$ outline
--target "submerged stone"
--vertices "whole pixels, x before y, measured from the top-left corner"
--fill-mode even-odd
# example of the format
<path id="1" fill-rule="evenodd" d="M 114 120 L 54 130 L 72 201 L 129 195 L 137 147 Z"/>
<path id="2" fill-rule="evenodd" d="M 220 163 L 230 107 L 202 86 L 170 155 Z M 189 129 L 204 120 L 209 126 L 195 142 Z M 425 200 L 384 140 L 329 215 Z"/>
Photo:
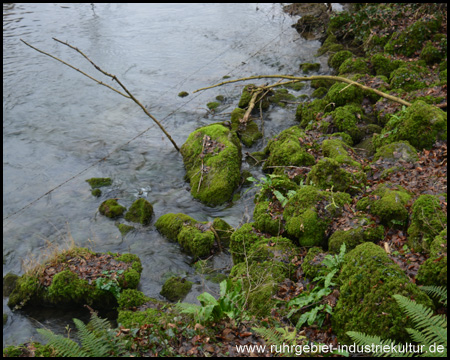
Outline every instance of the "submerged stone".
<path id="1" fill-rule="evenodd" d="M 92 189 L 95 189 L 100 187 L 109 186 L 113 183 L 112 182 L 111 178 L 91 178 L 86 180 L 90 185 Z"/>
<path id="2" fill-rule="evenodd" d="M 153 207 L 151 203 L 144 199 L 140 198 L 135 201 L 131 206 L 127 212 L 124 217 L 126 220 L 137 223 L 140 223 L 147 226 L 150 222 L 153 215 Z"/>
<path id="3" fill-rule="evenodd" d="M 238 186 L 240 181 L 241 149 L 240 143 L 235 133 L 226 127 L 220 124 L 212 124 L 198 129 L 189 135 L 188 139 L 181 148 L 181 152 L 186 170 L 186 178 L 190 183 L 192 196 L 208 206 L 216 206 L 230 200 L 234 191 Z"/>
<path id="4" fill-rule="evenodd" d="M 163 286 L 160 294 L 166 298 L 170 301 L 174 302 L 183 300 L 187 294 L 188 294 L 192 287 L 193 283 L 183 278 L 177 277 L 171 277 L 165 282 Z"/>
<path id="5" fill-rule="evenodd" d="M 106 200 L 100 205 L 99 210 L 99 212 L 103 215 L 110 218 L 115 218 L 120 216 L 125 212 L 126 208 L 118 203 L 116 199 L 108 199 L 110 200 Z"/>

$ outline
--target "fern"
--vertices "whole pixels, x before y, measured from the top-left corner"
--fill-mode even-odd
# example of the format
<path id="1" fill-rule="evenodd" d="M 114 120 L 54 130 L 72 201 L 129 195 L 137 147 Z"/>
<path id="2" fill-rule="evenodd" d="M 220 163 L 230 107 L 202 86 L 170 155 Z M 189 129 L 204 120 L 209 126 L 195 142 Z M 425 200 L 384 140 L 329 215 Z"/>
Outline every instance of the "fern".
<path id="1" fill-rule="evenodd" d="M 431 356 L 436 357 L 447 357 L 447 318 L 442 315 L 434 315 L 432 310 L 405 297 L 400 295 L 393 295 L 399 306 L 404 312 L 415 324 L 415 328 L 407 328 L 406 330 L 414 341 L 424 348 L 421 356 L 427 357 Z M 395 345 L 395 342 L 389 339 L 383 340 L 377 336 L 372 336 L 357 332 L 350 331 L 346 333 L 357 345 Z M 431 286 L 424 289 L 426 291 L 439 296 L 440 300 L 447 302 L 447 292 L 445 288 L 440 288 Z M 402 354 L 395 352 L 396 356 L 409 356 L 413 354 L 406 352 Z M 375 353 L 374 356 L 388 356 L 392 354 L 388 353 Z M 440 345 L 442 352 L 436 351 Z"/>
<path id="2" fill-rule="evenodd" d="M 265 339 L 266 343 L 271 346 L 276 346 L 280 347 L 280 351 L 277 351 L 279 356 L 295 356 L 295 350 L 298 345 L 300 340 L 306 339 L 306 337 L 304 336 L 297 337 L 297 330 L 295 329 L 291 330 L 291 329 L 287 327 L 285 328 L 252 328 L 258 335 Z M 289 351 L 284 352 L 285 346 L 288 345 Z"/>
<path id="3" fill-rule="evenodd" d="M 421 289 L 431 296 L 437 298 L 439 302 L 443 303 L 443 305 L 447 306 L 447 288 L 442 286 L 441 287 L 435 286 L 431 285 L 433 286 L 421 286 Z"/>
<path id="4" fill-rule="evenodd" d="M 48 344 L 54 347 L 58 355 L 64 357 L 107 357 L 124 353 L 124 347 L 112 332 L 109 321 L 108 320 L 99 318 L 95 312 L 91 312 L 91 321 L 86 325 L 81 321 L 77 319 L 73 319 L 77 329 L 81 343 L 81 347 L 74 341 L 61 335 L 55 335 L 52 331 L 45 329 L 37 329 L 38 333 L 48 340 Z"/>

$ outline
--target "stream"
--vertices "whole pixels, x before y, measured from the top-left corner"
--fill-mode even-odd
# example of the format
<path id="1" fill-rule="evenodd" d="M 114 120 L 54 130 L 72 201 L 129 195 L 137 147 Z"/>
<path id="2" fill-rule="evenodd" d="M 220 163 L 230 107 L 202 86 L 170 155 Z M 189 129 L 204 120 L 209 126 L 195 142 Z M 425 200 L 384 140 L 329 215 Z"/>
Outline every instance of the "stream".
<path id="1" fill-rule="evenodd" d="M 184 213 L 200 221 L 208 221 L 219 216 L 235 227 L 252 219 L 254 189 L 245 193 L 234 203 L 213 208 L 203 205 L 191 197 L 181 156 L 161 131 L 135 103 L 92 81 L 66 66 L 25 46 L 20 39 L 69 63 L 111 86 L 117 85 L 98 72 L 81 55 L 52 39 L 54 37 L 76 46 L 107 72 L 116 75 L 161 123 L 180 147 L 195 128 L 229 119 L 229 114 L 237 105 L 244 83 L 231 84 L 193 94 L 194 90 L 221 82 L 224 76 L 235 78 L 266 74 L 301 75 L 299 64 L 307 62 L 321 62 L 320 74 L 328 74 L 327 58 L 314 56 L 321 43 L 304 39 L 290 26 L 299 18 L 285 15 L 280 4 L 10 4 L 3 3 L 3 276 L 9 272 L 21 275 L 34 263 L 57 247 L 62 248 L 72 242 L 96 251 L 129 252 L 139 255 L 144 266 L 139 289 L 148 296 L 163 299 L 159 294 L 164 281 L 173 274 L 183 275 L 195 283 L 185 302 L 195 302 L 198 295 L 205 291 L 217 293 L 218 285 L 206 280 L 191 267 L 192 258 L 181 251 L 179 245 L 163 238 L 152 225 L 158 217 L 169 212 Z M 3 312 L 9 315 L 3 329 L 3 345 L 17 344 L 39 338 L 35 329 L 44 326 L 57 333 L 63 333 L 73 317 L 88 320 L 88 313 L 79 310 L 31 309 L 26 312 L 12 312 L 3 298 Z M 121 204 L 128 208 L 137 197 L 144 197 L 154 205 L 155 215 L 150 226 L 136 226 L 136 230 L 122 237 L 114 221 L 101 215 L 96 211 L 103 200 L 119 197 Z M 295 123 L 295 104 L 285 108 L 275 107 L 264 113 L 264 139 L 250 149 L 243 148 L 243 154 L 263 149 L 268 139 Z M 85 180 L 94 177 L 111 177 L 114 183 L 104 189 L 101 198 L 95 198 Z M 223 253 L 212 258 L 213 267 L 225 270 L 232 265 L 229 254 Z M 205 106 L 218 95 L 226 98 L 214 115 Z M 245 163 L 245 155 L 242 167 L 258 178 L 262 176 L 261 169 Z M 308 84 L 297 95 L 312 93 Z M 184 98 L 178 97 L 180 91 L 187 91 L 190 95 Z"/>

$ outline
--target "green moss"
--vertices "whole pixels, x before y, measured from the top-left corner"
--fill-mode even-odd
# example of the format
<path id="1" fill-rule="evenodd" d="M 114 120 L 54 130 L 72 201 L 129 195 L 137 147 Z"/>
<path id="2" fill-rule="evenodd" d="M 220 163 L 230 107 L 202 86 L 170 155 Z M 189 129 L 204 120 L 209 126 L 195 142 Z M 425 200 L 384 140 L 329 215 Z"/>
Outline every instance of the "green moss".
<path id="1" fill-rule="evenodd" d="M 131 263 L 131 267 L 139 273 L 143 272 L 142 271 L 142 264 L 140 259 L 137 255 L 128 253 L 123 254 L 118 256 L 115 256 L 115 260 L 120 261 L 127 263 Z"/>
<path id="2" fill-rule="evenodd" d="M 354 143 L 359 143 L 363 136 L 361 129 L 357 126 L 361 121 L 363 112 L 361 106 L 354 104 L 350 104 L 338 108 L 331 113 L 333 117 L 333 122 L 339 131 L 349 134 L 351 136 Z"/>
<path id="3" fill-rule="evenodd" d="M 209 102 L 208 104 L 207 102 L 207 106 L 210 110 L 214 110 L 221 104 L 218 102 Z"/>
<path id="4" fill-rule="evenodd" d="M 307 152 L 307 148 L 303 148 L 298 138 L 306 136 L 305 134 L 297 125 L 281 132 L 276 138 L 270 140 L 265 150 L 269 155 L 263 166 L 263 170 L 270 172 L 272 171 L 271 166 L 308 166 L 314 164 L 315 160 L 313 156 Z"/>
<path id="5" fill-rule="evenodd" d="M 348 154 L 346 149 L 350 147 L 344 141 L 337 139 L 331 139 L 329 140 L 324 140 L 322 144 L 322 150 L 325 157 L 331 158 L 335 160 L 341 164 L 348 164 L 353 166 L 359 168 L 361 167 L 359 163 L 353 160 Z M 343 133 L 346 135 L 348 134 Z"/>
<path id="6" fill-rule="evenodd" d="M 408 141 L 400 141 L 396 142 L 382 146 L 377 150 L 373 158 L 374 162 L 381 158 L 388 160 L 402 160 L 408 162 L 415 162 L 419 160 L 417 153 L 417 151 L 414 147 L 410 145 Z"/>
<path id="7" fill-rule="evenodd" d="M 263 201 L 257 203 L 255 207 L 253 215 L 254 223 L 255 228 L 265 233 L 270 234 L 274 236 L 278 236 L 283 231 L 284 227 L 282 217 L 282 213 L 277 212 L 269 207 L 270 201 Z"/>
<path id="8" fill-rule="evenodd" d="M 138 286 L 140 279 L 140 273 L 134 269 L 132 268 L 128 268 L 123 274 L 118 277 L 118 282 L 121 288 L 126 289 L 136 289 Z"/>
<path id="9" fill-rule="evenodd" d="M 447 287 L 447 253 L 446 255 L 435 258 L 430 258 L 425 261 L 419 268 L 416 278 L 417 283 L 420 284 L 429 286 L 433 285 Z"/>
<path id="10" fill-rule="evenodd" d="M 215 240 L 214 233 L 211 231 L 202 231 L 194 226 L 187 226 L 182 228 L 177 237 L 179 244 L 189 253 L 196 257 L 203 257 L 209 255 Z"/>
<path id="11" fill-rule="evenodd" d="M 317 56 L 320 56 L 328 52 L 333 53 L 335 53 L 343 50 L 344 46 L 343 45 L 338 43 L 335 35 L 331 33 L 330 32 L 328 36 L 326 39 L 323 43 L 322 45 L 317 52 Z"/>
<path id="12" fill-rule="evenodd" d="M 338 70 L 339 75 L 348 74 L 369 74 L 370 72 L 368 65 L 366 60 L 362 58 L 355 58 L 351 57 L 353 58 L 347 58 L 347 59 L 343 61 Z"/>
<path id="13" fill-rule="evenodd" d="M 371 63 L 376 75 L 381 75 L 385 76 L 389 78 L 390 75 L 392 71 L 396 70 L 402 63 L 401 61 L 392 59 L 388 55 L 380 53 L 377 53 L 372 56 L 370 60 Z"/>
<path id="14" fill-rule="evenodd" d="M 170 240 L 177 241 L 178 235 L 184 225 L 193 225 L 197 223 L 197 221 L 191 217 L 187 215 L 180 213 L 175 214 L 171 213 L 163 215 L 156 221 L 155 226 L 159 232 Z"/>
<path id="15" fill-rule="evenodd" d="M 50 299 L 51 303 L 64 303 L 71 302 L 78 303 L 82 301 L 86 296 L 87 290 L 87 282 L 79 278 L 77 274 L 74 273 L 69 270 L 65 270 L 60 272 L 54 276 L 51 284 L 48 288 L 48 292 Z"/>
<path id="16" fill-rule="evenodd" d="M 287 89 L 277 89 L 273 92 L 272 96 L 269 97 L 269 101 L 281 107 L 285 107 L 286 106 L 286 102 L 293 102 L 296 100 L 295 96 L 289 93 Z"/>
<path id="17" fill-rule="evenodd" d="M 24 305 L 31 300 L 31 302 L 35 302 L 35 298 L 38 294 L 39 286 L 39 279 L 35 276 L 25 274 L 17 279 L 15 287 L 9 296 L 8 305 L 11 308 L 20 307 Z"/>
<path id="18" fill-rule="evenodd" d="M 420 54 L 420 59 L 424 60 L 427 64 L 428 65 L 432 65 L 436 63 L 439 63 L 446 55 L 437 48 L 435 47 L 431 41 L 430 41 L 425 44 Z"/>
<path id="19" fill-rule="evenodd" d="M 299 91 L 303 89 L 306 85 L 305 83 L 301 81 L 296 81 L 298 82 L 288 83 L 290 84 L 285 84 L 284 87 L 291 89 L 295 91 Z"/>
<path id="20" fill-rule="evenodd" d="M 424 68 L 414 65 L 406 64 L 401 66 L 392 72 L 389 79 L 390 84 L 392 89 L 401 89 L 407 91 L 411 91 L 427 87 L 425 80 L 425 78 L 428 74 Z"/>
<path id="21" fill-rule="evenodd" d="M 327 94 L 328 90 L 327 88 L 322 87 L 313 91 L 313 93 L 311 95 L 312 98 L 317 98 L 321 99 L 322 98 Z"/>
<path id="22" fill-rule="evenodd" d="M 213 222 L 213 226 L 220 239 L 221 245 L 221 246 L 225 247 L 229 247 L 230 241 L 231 236 L 234 231 L 233 227 L 230 226 L 227 222 L 222 219 L 217 217 L 218 218 L 214 218 Z"/>
<path id="23" fill-rule="evenodd" d="M 129 225 L 117 223 L 116 226 L 119 230 L 121 232 L 122 236 L 124 236 L 131 231 L 134 230 L 134 227 Z"/>
<path id="24" fill-rule="evenodd" d="M 225 97 L 222 95 L 217 95 L 216 98 L 217 101 L 222 102 L 224 101 Z"/>
<path id="25" fill-rule="evenodd" d="M 361 168 L 346 164 L 344 168 L 337 160 L 325 157 L 317 162 L 317 164 L 313 166 L 308 174 L 306 184 L 313 184 L 319 188 L 324 190 L 329 189 L 333 189 L 333 191 L 346 192 L 353 194 L 363 189 L 367 180 L 364 172 L 359 169 Z M 340 161 L 345 161 L 345 157 L 340 157 Z"/>
<path id="26" fill-rule="evenodd" d="M 178 95 L 180 97 L 185 97 L 189 95 L 189 93 L 185 91 L 181 91 Z"/>
<path id="27" fill-rule="evenodd" d="M 153 325 L 154 328 L 157 328 L 161 320 L 168 321 L 168 322 L 173 321 L 173 317 L 171 318 L 166 315 L 163 311 L 153 308 L 149 308 L 142 311 L 137 311 L 121 310 L 118 315 L 117 322 L 125 328 L 139 328 L 143 326 Z"/>
<path id="28" fill-rule="evenodd" d="M 19 278 L 19 276 L 10 272 L 3 277 L 3 297 L 8 297 L 14 289 L 16 286 L 17 281 Z"/>
<path id="29" fill-rule="evenodd" d="M 345 242 L 347 251 L 354 249 L 358 245 L 370 241 L 376 243 L 384 238 L 384 226 L 378 226 L 372 221 L 365 217 L 361 217 L 358 222 L 352 229 L 346 230 L 338 230 L 333 233 L 329 239 L 328 244 L 328 248 L 330 252 L 335 253 L 339 253 L 341 245 Z"/>
<path id="30" fill-rule="evenodd" d="M 135 289 L 126 289 L 121 292 L 121 294 L 118 303 L 120 309 L 126 309 L 131 308 L 138 307 L 142 305 L 150 300 L 150 298 L 144 295 L 142 292 Z"/>
<path id="31" fill-rule="evenodd" d="M 363 97 L 363 91 L 359 88 L 355 86 L 349 86 L 345 83 L 335 83 L 330 89 L 326 97 L 327 101 L 335 103 L 335 107 L 339 107 L 347 105 L 351 103 L 355 103 L 359 105 L 362 101 Z"/>
<path id="32" fill-rule="evenodd" d="M 320 63 L 302 63 L 304 64 L 300 64 L 300 70 L 307 74 L 311 72 L 318 72 L 320 68 Z"/>
<path id="33" fill-rule="evenodd" d="M 188 139 L 181 148 L 181 152 L 186 170 L 186 178 L 190 183 L 192 196 L 208 206 L 215 206 L 220 205 L 229 200 L 239 184 L 240 179 L 241 151 L 240 143 L 235 133 L 231 132 L 228 128 L 220 124 L 212 124 L 198 129 L 189 135 Z M 204 147 L 204 139 L 210 139 L 208 143 Z M 200 169 L 208 169 L 207 173 Z"/>
<path id="34" fill-rule="evenodd" d="M 111 178 L 91 178 L 86 180 L 90 185 L 92 189 L 95 189 L 100 187 L 109 186 L 113 183 L 112 182 Z"/>
<path id="35" fill-rule="evenodd" d="M 338 337 L 338 341 L 342 343 L 352 343 L 346 333 L 348 331 L 357 331 L 401 341 L 409 337 L 405 329 L 412 326 L 411 320 L 405 316 L 396 302 L 392 297 L 393 294 L 400 294 L 425 306 L 432 307 L 432 302 L 425 293 L 412 283 L 399 266 L 390 259 L 382 248 L 370 242 L 367 242 L 358 246 L 353 250 L 346 254 L 343 267 L 338 279 L 340 285 L 340 296 L 332 316 L 332 326 Z"/>
<path id="36" fill-rule="evenodd" d="M 315 187 L 311 186 L 304 186 L 298 190 L 296 194 L 290 198 L 284 210 L 283 215 L 286 222 L 285 227 L 287 234 L 291 237 L 298 239 L 300 246 L 318 246 L 323 244 L 325 235 L 325 231 L 332 218 L 338 215 L 341 207 L 346 203 L 350 203 L 350 195 L 343 193 L 331 193 L 319 190 Z M 324 206 L 324 211 L 322 211 L 319 217 L 317 207 Z M 336 208 L 332 203 L 333 200 L 338 207 Z"/>
<path id="37" fill-rule="evenodd" d="M 318 276 L 321 270 L 325 268 L 325 265 L 322 265 L 322 260 L 324 259 L 325 255 L 322 248 L 318 247 L 311 247 L 308 251 L 305 257 L 301 266 L 302 269 L 306 278 L 312 280 Z"/>
<path id="38" fill-rule="evenodd" d="M 3 352 L 3 357 L 57 357 L 55 350 L 51 345 L 43 345 L 38 342 L 32 342 L 30 343 L 26 343 L 21 345 L 4 347 Z"/>
<path id="39" fill-rule="evenodd" d="M 246 108 L 249 104 L 252 97 L 252 90 L 256 88 L 257 87 L 253 84 L 250 84 L 245 86 L 242 92 L 241 98 L 240 99 L 238 105 L 239 108 Z"/>
<path id="40" fill-rule="evenodd" d="M 419 251 L 423 249 L 429 250 L 431 243 L 434 239 L 444 228 L 447 223 L 446 216 L 446 212 L 444 203 L 446 200 L 442 197 L 431 195 L 422 195 L 417 198 L 412 207 L 411 223 L 408 229 L 409 238 L 408 243 L 414 250 Z"/>
<path id="41" fill-rule="evenodd" d="M 153 208 L 152 204 L 143 198 L 139 198 L 132 204 L 128 211 L 124 216 L 126 220 L 137 223 L 140 223 L 147 226 L 150 222 L 153 215 Z"/>
<path id="42" fill-rule="evenodd" d="M 436 107 L 419 100 L 414 102 L 411 106 L 407 108 L 403 115 L 392 117 L 379 136 L 374 136 L 374 145 L 378 148 L 383 145 L 402 140 L 406 140 L 419 151 L 425 148 L 430 149 L 438 139 L 447 140 L 447 113 Z"/>
<path id="43" fill-rule="evenodd" d="M 120 216 L 125 212 L 126 208 L 118 203 L 116 199 L 110 199 L 105 201 L 101 204 L 99 208 L 99 212 L 107 217 L 111 218 L 115 218 Z"/>
<path id="44" fill-rule="evenodd" d="M 328 61 L 328 65 L 333 68 L 333 69 L 338 70 L 342 63 L 349 58 L 353 58 L 353 54 L 349 51 L 347 50 L 343 50 L 337 52 L 333 55 L 329 57 Z"/>
<path id="45" fill-rule="evenodd" d="M 96 197 L 100 197 L 102 193 L 100 189 L 93 189 L 91 192 L 92 195 Z"/>
<path id="46" fill-rule="evenodd" d="M 443 230 L 435 237 L 430 246 L 430 257 L 438 257 L 444 254 L 447 254 L 447 228 Z"/>
<path id="47" fill-rule="evenodd" d="M 231 235 L 230 242 L 230 250 L 234 265 L 238 264 L 244 261 L 245 257 L 249 254 L 251 248 L 254 243 L 261 239 L 261 236 L 255 233 L 251 222 L 243 225 L 239 228 Z"/>
<path id="48" fill-rule="evenodd" d="M 168 299 L 170 301 L 176 302 L 184 299 L 187 294 L 188 294 L 192 287 L 193 283 L 184 279 L 179 278 L 181 277 L 170 277 L 164 284 L 161 291 L 161 295 Z"/>

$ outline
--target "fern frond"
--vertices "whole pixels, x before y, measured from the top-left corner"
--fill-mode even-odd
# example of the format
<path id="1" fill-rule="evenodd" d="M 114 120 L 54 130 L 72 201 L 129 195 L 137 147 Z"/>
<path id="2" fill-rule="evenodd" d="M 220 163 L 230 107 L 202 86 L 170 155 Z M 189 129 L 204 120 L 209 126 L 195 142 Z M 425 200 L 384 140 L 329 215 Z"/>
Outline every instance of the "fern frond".
<path id="1" fill-rule="evenodd" d="M 79 332 L 79 335 L 83 350 L 87 352 L 91 357 L 105 357 L 109 355 L 110 348 L 108 345 L 108 341 L 102 337 L 98 337 L 95 333 L 89 330 L 85 324 L 81 321 L 77 319 L 73 319 L 74 322 Z"/>
<path id="2" fill-rule="evenodd" d="M 430 285 L 432 286 L 421 286 L 420 288 L 428 294 L 433 297 L 436 297 L 438 300 L 440 302 L 447 306 L 447 288 L 443 286 L 439 287 L 439 286 Z"/>
<path id="3" fill-rule="evenodd" d="M 446 328 L 447 326 L 447 321 L 446 317 L 441 315 L 437 315 L 433 316 L 433 310 L 415 302 L 401 295 L 393 295 L 393 296 L 401 308 L 413 321 L 416 325 L 416 329 L 422 329 L 435 326 Z"/>
<path id="4" fill-rule="evenodd" d="M 61 335 L 55 335 L 52 331 L 45 329 L 36 329 L 38 333 L 48 340 L 48 344 L 54 347 L 59 356 L 66 357 L 87 357 L 90 355 L 81 349 L 78 344 L 74 341 Z"/>
<path id="5" fill-rule="evenodd" d="M 361 332 L 349 331 L 345 333 L 354 341 L 356 345 L 366 346 L 366 345 L 370 346 L 374 345 L 377 346 L 377 345 L 384 349 L 386 349 L 388 345 L 390 349 L 394 347 L 397 346 L 396 342 L 390 339 L 383 340 L 379 336 L 373 335 L 368 335 Z M 372 355 L 375 357 L 387 357 L 392 354 L 388 352 L 374 352 Z M 395 352 L 395 357 L 409 357 L 413 355 L 407 352 L 403 353 Z"/>
<path id="6" fill-rule="evenodd" d="M 265 339 L 268 344 L 271 345 L 280 345 L 283 343 L 283 339 L 280 333 L 280 332 L 273 328 L 252 328 L 258 335 Z"/>

